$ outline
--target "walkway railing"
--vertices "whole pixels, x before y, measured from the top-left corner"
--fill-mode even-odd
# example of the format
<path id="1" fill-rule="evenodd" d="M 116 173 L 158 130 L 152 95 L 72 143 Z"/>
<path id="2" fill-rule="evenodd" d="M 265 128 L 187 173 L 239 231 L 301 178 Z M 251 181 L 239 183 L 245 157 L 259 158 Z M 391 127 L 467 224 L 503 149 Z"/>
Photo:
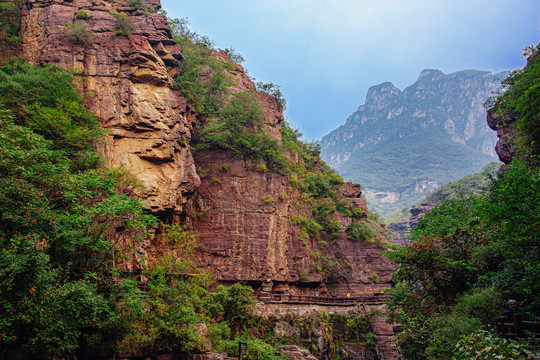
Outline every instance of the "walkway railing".
<path id="1" fill-rule="evenodd" d="M 366 304 L 375 304 L 382 303 L 387 298 L 387 294 L 381 293 L 366 294 L 352 297 L 341 297 L 319 296 L 300 295 L 259 292 L 255 291 L 252 296 L 258 301 L 265 302 L 294 303 L 317 304 L 336 304 L 345 305 Z M 98 286 L 99 291 L 106 293 L 110 292 L 111 286 L 118 285 L 122 280 L 110 280 L 106 283 L 103 283 Z M 139 282 L 135 286 L 144 293 L 148 292 L 147 282 Z"/>
<path id="2" fill-rule="evenodd" d="M 265 302 L 306 303 L 311 304 L 351 304 L 365 303 L 370 304 L 380 303 L 384 301 L 386 297 L 386 294 L 380 293 L 369 294 L 351 297 L 338 297 L 316 296 L 285 294 L 255 292 L 253 295 L 258 301 Z"/>
<path id="3" fill-rule="evenodd" d="M 497 331 L 502 337 L 511 338 L 529 336 L 540 337 L 540 322 L 528 321 L 522 319 L 521 314 L 517 313 L 509 313 L 505 316 L 498 318 L 496 323 L 497 327 Z"/>

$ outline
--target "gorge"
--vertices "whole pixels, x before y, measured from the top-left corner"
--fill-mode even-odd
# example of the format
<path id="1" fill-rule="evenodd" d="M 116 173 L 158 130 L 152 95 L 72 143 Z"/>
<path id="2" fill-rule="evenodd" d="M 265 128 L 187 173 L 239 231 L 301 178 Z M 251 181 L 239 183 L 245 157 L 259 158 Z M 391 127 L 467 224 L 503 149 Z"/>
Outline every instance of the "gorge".
<path id="1" fill-rule="evenodd" d="M 242 304 L 247 308 L 226 326 L 218 323 L 235 312 L 207 315 L 191 298 L 197 294 L 207 300 L 233 296 L 232 300 L 217 300 L 226 309 L 230 301 L 241 301 L 253 291 L 301 296 L 320 294 L 321 299 L 373 296 L 390 287 L 394 265 L 384 256 L 387 230 L 368 212 L 359 184 L 346 183 L 321 161 L 317 150 L 298 140 L 298 134 L 284 121 L 280 99 L 258 90 L 240 65 L 233 63 L 225 53 L 212 49 L 181 27 L 173 34 L 165 16 L 158 13 L 160 1 L 15 1 L 4 9 L 9 21 L 3 29 L 11 32 L 13 19 L 20 19 L 21 46 L 5 47 L 4 95 L 17 96 L 20 87 L 30 90 L 20 113 L 19 124 L 31 124 L 38 133 L 51 136 L 41 117 L 47 111 L 66 117 L 81 122 L 81 115 L 66 108 L 61 98 L 44 101 L 58 84 L 47 84 L 45 95 L 31 87 L 40 84 L 40 77 L 73 79 L 81 95 L 81 102 L 92 112 L 105 131 L 101 139 L 95 143 L 107 166 L 80 163 L 83 175 L 112 170 L 127 185 L 116 185 L 108 193 L 85 201 L 90 212 L 115 201 L 134 201 L 141 198 L 153 220 L 137 210 L 117 210 L 91 218 L 94 224 L 85 231 L 99 242 L 89 247 L 59 228 L 62 239 L 49 232 L 37 250 L 47 254 L 44 273 L 36 266 L 34 278 L 65 267 L 67 276 L 26 289 L 3 287 L 9 299 L 43 297 L 48 288 L 68 291 L 55 298 L 61 308 L 72 287 L 82 287 L 98 301 L 107 301 L 129 325 L 124 330 L 103 321 L 103 310 L 88 310 L 94 324 L 85 323 L 86 331 L 73 322 L 70 335 L 45 324 L 50 319 L 65 316 L 55 310 L 42 310 L 51 314 L 28 322 L 19 317 L 25 312 L 20 301 L 12 300 L 5 304 L 17 316 L 7 318 L 9 333 L 17 334 L 3 345 L 2 359 L 23 354 L 62 356 L 71 353 L 98 358 L 119 354 L 124 357 L 157 356 L 161 357 L 223 349 L 230 339 L 226 335 L 216 342 L 209 338 L 226 327 L 235 336 L 251 336 L 255 352 L 262 324 L 281 341 L 306 346 L 321 359 L 333 356 L 394 359 L 393 328 L 381 316 L 381 303 L 371 306 L 351 301 L 338 308 L 322 305 L 294 306 L 259 303 L 251 313 L 251 299 Z M 175 317 L 180 330 L 166 329 L 159 318 L 183 306 L 194 318 Z M 147 313 L 127 320 L 128 293 L 136 297 Z M 152 225 L 146 236 L 137 235 L 130 222 L 139 218 Z M 76 161 L 85 159 L 81 149 L 68 144 L 68 154 Z M 88 268 L 82 258 L 105 257 L 92 267 Z M 16 245 L 6 254 L 6 264 L 21 251 Z M 31 66 L 11 64 L 8 55 L 15 55 Z M 242 318 L 261 322 L 241 331 Z M 23 131 L 6 116 L 5 129 Z M 359 321 L 351 329 L 344 325 L 349 321 Z M 73 256 L 74 262 L 62 262 L 62 257 Z M 12 103 L 3 102 L 3 108 L 9 112 Z M 97 337 L 103 340 L 90 340 L 88 330 Z M 29 186 L 43 187 L 28 178 Z M 30 227 L 28 234 L 44 232 Z M 58 225 L 52 217 L 48 220 L 53 228 Z M 290 329 L 279 332 L 285 322 Z M 55 336 L 64 336 L 64 341 L 55 341 Z M 168 275 L 157 275 L 166 267 Z M 19 176 L 9 170 L 5 176 Z"/>
<path id="2" fill-rule="evenodd" d="M 412 232 L 409 246 L 392 247 L 388 227 L 367 206 L 364 187 L 343 179 L 321 159 L 319 143 L 305 141 L 284 117 L 285 101 L 277 85 L 252 81 L 233 49 L 218 50 L 209 38 L 190 29 L 186 19 L 167 19 L 158 0 L 17 0 L 0 2 L 0 359 L 84 359 L 223 360 L 237 357 L 245 360 L 418 359 L 434 360 L 476 357 L 476 352 L 506 358 L 532 358 L 540 305 L 539 250 L 540 193 L 538 111 L 539 47 L 528 48 L 528 65 L 503 81 L 507 91 L 488 101 L 488 124 L 500 139 L 494 148 L 506 167 L 495 176 L 487 177 L 486 191 L 446 199 L 424 215 Z M 477 119 L 482 96 L 497 82 L 491 73 L 470 70 L 446 75 L 436 70 L 424 70 L 415 85 L 401 91 L 388 82 L 372 88 L 366 101 L 345 125 L 324 140 L 334 149 L 362 137 L 363 126 L 377 131 L 355 145 L 374 145 L 381 155 L 363 159 L 374 167 L 400 159 L 410 148 L 393 147 L 397 138 L 408 138 L 421 168 L 445 168 L 443 161 L 428 156 L 445 151 L 447 162 L 475 167 L 490 156 L 494 141 Z M 404 195 L 426 191 L 440 181 L 426 176 L 399 184 Z M 397 180 L 366 180 L 376 191 Z M 460 94 L 458 103 L 449 104 L 449 93 Z M 515 332 L 520 315 L 528 327 Z M 330 161 L 348 163 L 335 152 Z M 390 137 L 381 130 L 397 130 Z M 418 101 L 406 105 L 406 96 Z"/>

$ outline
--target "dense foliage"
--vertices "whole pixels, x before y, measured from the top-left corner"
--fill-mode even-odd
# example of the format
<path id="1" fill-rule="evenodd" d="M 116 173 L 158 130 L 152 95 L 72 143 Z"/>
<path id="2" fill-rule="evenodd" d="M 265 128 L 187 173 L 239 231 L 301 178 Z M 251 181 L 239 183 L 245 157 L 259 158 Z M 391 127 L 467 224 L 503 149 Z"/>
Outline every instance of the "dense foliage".
<path id="1" fill-rule="evenodd" d="M 517 140 L 517 150 L 520 156 L 525 157 L 528 155 L 540 155 L 540 129 L 539 125 L 540 111 L 540 55 L 539 46 L 532 46 L 528 47 L 529 55 L 526 67 L 512 72 L 509 77 L 502 82 L 502 89 L 499 95 L 488 100 L 486 104 L 490 109 L 490 111 L 503 117 L 504 121 L 508 124 L 515 122 L 517 129 L 520 133 L 521 137 Z M 533 157 L 531 160 L 537 160 Z"/>
<path id="2" fill-rule="evenodd" d="M 519 302 L 519 310 L 527 319 L 538 321 L 540 316 L 540 252 L 538 240 L 540 236 L 540 170 L 537 166 L 533 141 L 527 140 L 523 143 L 524 155 L 515 158 L 510 166 L 491 183 L 487 193 L 448 198 L 425 215 L 411 235 L 411 244 L 396 250 L 391 256 L 399 266 L 395 276 L 397 283 L 391 302 L 394 319 L 403 324 L 403 331 L 398 335 L 402 352 L 408 359 L 423 359 L 478 358 L 525 359 L 529 356 L 522 343 L 535 339 L 520 339 L 521 345 L 499 339 L 493 332 L 496 317 L 504 314 L 507 301 L 511 299 Z M 516 85 L 496 101 L 497 109 L 516 110 L 519 115 L 518 128 L 525 139 L 532 139 L 537 135 L 521 125 L 539 121 L 538 113 L 521 112 L 515 98 L 532 95 L 530 90 L 538 86 L 540 78 L 536 76 L 536 80 Z M 529 71 L 536 71 L 533 65 L 519 72 L 521 79 L 530 79 Z"/>
<path id="3" fill-rule="evenodd" d="M 192 254 L 198 246 L 195 236 L 182 227 L 157 226 L 156 218 L 147 214 L 142 204 L 126 186 L 134 181 L 124 169 L 109 170 L 101 167 L 98 154 L 93 151 L 93 144 L 99 141 L 102 134 L 94 117 L 86 108 L 72 84 L 73 76 L 53 67 L 34 67 L 26 65 L 12 65 L 1 68 L 0 76 L 0 352 L 8 357 L 11 351 L 24 352 L 16 354 L 40 358 L 60 357 L 72 354 L 122 354 L 135 356 L 166 351 L 186 352 L 201 351 L 211 346 L 200 331 L 201 324 L 223 323 L 221 327 L 226 334 L 237 331 L 251 315 L 252 306 L 251 289 L 240 284 L 210 293 L 206 288 L 211 274 L 201 270 Z M 139 278 L 124 272 L 125 264 L 134 260 L 136 248 L 152 228 L 168 243 L 169 252 L 145 267 L 142 274 L 148 281 L 144 285 Z"/>
<path id="4" fill-rule="evenodd" d="M 446 199 L 457 199 L 469 196 L 476 196 L 483 195 L 487 190 L 493 178 L 496 174 L 502 164 L 499 162 L 492 162 L 483 167 L 482 172 L 467 175 L 460 179 L 448 183 L 427 194 L 425 200 L 437 205 L 442 201 Z"/>
<path id="5" fill-rule="evenodd" d="M 20 50 L 21 38 L 19 33 L 21 26 L 21 10 L 23 2 L 22 0 L 0 0 L 0 57 L 4 58 L 8 58 L 12 56 L 16 56 Z"/>

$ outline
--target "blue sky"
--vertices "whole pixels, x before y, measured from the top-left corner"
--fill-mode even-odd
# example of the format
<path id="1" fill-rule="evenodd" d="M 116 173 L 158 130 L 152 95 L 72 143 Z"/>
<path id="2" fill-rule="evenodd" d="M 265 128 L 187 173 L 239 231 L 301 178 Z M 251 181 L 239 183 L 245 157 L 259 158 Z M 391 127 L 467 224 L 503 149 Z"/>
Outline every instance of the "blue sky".
<path id="1" fill-rule="evenodd" d="M 215 40 L 217 48 L 235 48 L 245 59 L 244 67 L 259 81 L 279 83 L 287 100 L 286 117 L 303 132 L 306 139 L 318 139 L 343 124 L 348 116 L 364 103 L 366 91 L 370 86 L 391 80 L 400 90 L 413 83 L 423 68 L 438 69 L 446 73 L 467 69 L 486 70 L 496 72 L 522 67 L 525 62 L 521 57 L 523 47 L 538 43 L 540 32 L 540 0 L 189 0 L 162 0 L 162 6 L 172 18 L 188 17 L 192 29 Z"/>

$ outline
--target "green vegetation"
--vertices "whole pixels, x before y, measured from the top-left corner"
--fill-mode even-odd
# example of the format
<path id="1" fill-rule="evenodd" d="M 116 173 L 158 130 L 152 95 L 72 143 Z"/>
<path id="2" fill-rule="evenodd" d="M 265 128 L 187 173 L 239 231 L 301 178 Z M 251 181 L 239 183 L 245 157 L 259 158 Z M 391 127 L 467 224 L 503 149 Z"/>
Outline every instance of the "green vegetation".
<path id="1" fill-rule="evenodd" d="M 444 137 L 438 129 L 418 129 L 418 131 L 405 135 L 396 142 L 393 138 L 373 146 L 368 150 L 363 151 L 361 157 L 352 159 L 338 169 L 343 178 L 351 178 L 361 183 L 363 188 L 397 192 L 405 195 L 396 203 L 369 203 L 370 208 L 384 216 L 394 211 L 421 201 L 425 194 L 421 192 L 414 193 L 416 180 L 429 180 L 436 181 L 440 184 L 445 184 L 457 178 L 461 178 L 468 174 L 479 172 L 483 165 L 493 161 L 492 157 L 475 152 L 464 145 L 456 143 Z M 361 178 L 357 178 L 357 174 L 362 174 Z"/>
<path id="2" fill-rule="evenodd" d="M 69 24 L 64 27 L 61 31 L 62 34 L 68 38 L 72 42 L 85 44 L 88 43 L 92 35 L 92 31 L 84 25 L 80 23 L 75 23 L 73 24 Z"/>
<path id="3" fill-rule="evenodd" d="M 368 224 L 364 223 L 351 223 L 347 230 L 347 232 L 350 238 L 355 241 L 363 241 L 369 243 L 374 243 L 374 232 L 372 228 Z"/>
<path id="4" fill-rule="evenodd" d="M 280 87 L 280 85 L 275 84 L 271 82 L 267 83 L 259 82 L 255 83 L 257 91 L 266 93 L 272 96 L 276 99 L 278 105 L 278 109 L 281 111 L 285 110 L 286 106 L 286 100 L 281 92 Z"/>
<path id="5" fill-rule="evenodd" d="M 95 167 L 100 158 L 91 150 L 94 142 L 98 141 L 103 132 L 94 116 L 84 107 L 82 99 L 72 85 L 73 77 L 65 72 L 53 66 L 37 67 L 15 63 L 0 68 L 0 106 L 5 109 L 9 109 L 14 116 L 14 121 L 53 141 L 51 145 L 54 150 L 62 150 L 70 156 L 72 166 L 82 169 Z"/>
<path id="6" fill-rule="evenodd" d="M 511 123 L 515 122 L 518 130 L 522 136 L 517 141 L 517 152 L 521 157 L 528 158 L 530 154 L 534 156 L 540 155 L 540 130 L 538 124 L 538 118 L 540 111 L 540 86 L 538 79 L 540 76 L 540 56 L 539 47 L 533 45 L 528 48 L 529 56 L 528 62 L 525 68 L 514 71 L 502 82 L 502 86 L 498 96 L 490 98 L 486 103 L 491 112 L 495 113 L 502 117 L 504 122 Z M 529 160 L 535 161 L 538 159 L 532 156 Z"/>
<path id="7" fill-rule="evenodd" d="M 75 17 L 78 19 L 83 20 L 88 20 L 92 18 L 94 16 L 85 10 L 80 10 L 76 13 Z"/>
<path id="8" fill-rule="evenodd" d="M 483 167 L 482 172 L 468 175 L 460 179 L 448 183 L 427 194 L 425 200 L 438 205 L 442 200 L 449 199 L 456 199 L 463 198 L 467 196 L 479 196 L 484 194 L 487 190 L 492 180 L 496 175 L 502 163 L 498 162 L 492 162 Z"/>
<path id="9" fill-rule="evenodd" d="M 71 83 L 74 77 L 54 67 L 37 67 L 15 64 L 2 66 L 0 76 L 0 241 L 0 346 L 2 353 L 21 350 L 27 357 L 48 359 L 94 353 L 121 354 L 132 356 L 170 351 L 197 352 L 211 345 L 200 331 L 200 324 L 208 324 L 217 342 L 216 334 L 237 336 L 247 321 L 253 321 L 251 288 L 238 284 L 229 288 L 219 287 L 213 294 L 206 290 L 211 274 L 201 269 L 194 254 L 198 246 L 196 236 L 181 226 L 157 226 L 157 219 L 147 214 L 142 203 L 135 197 L 125 195 L 122 187 L 138 183 L 124 168 L 109 170 L 100 166 L 99 156 L 93 150 L 93 144 L 100 141 L 102 133 Z M 141 275 L 147 280 L 144 289 L 138 277 L 124 272 L 124 266 L 133 260 L 137 248 L 153 229 L 170 250 L 144 268 Z M 82 162 L 90 158 L 98 161 Z"/>
<path id="10" fill-rule="evenodd" d="M 91 142 L 99 140 L 96 121 L 81 104 L 77 93 L 70 84 L 71 76 L 51 67 L 38 68 L 25 65 L 3 66 L 0 78 L 1 107 L 0 118 L 0 247 L 1 278 L 0 287 L 0 343 L 3 348 L 22 348 L 26 353 L 50 357 L 72 353 L 84 338 L 99 330 L 101 324 L 105 321 L 111 305 L 99 291 L 95 279 L 106 279 L 112 276 L 114 258 L 124 251 L 118 240 L 123 236 L 143 237 L 148 226 L 156 221 L 144 213 L 143 206 L 138 200 L 119 193 L 114 180 L 106 175 L 99 175 L 95 168 L 96 162 L 82 164 L 82 159 L 92 158 Z"/>
<path id="11" fill-rule="evenodd" d="M 142 0 L 126 0 L 126 5 L 127 5 L 135 9 L 141 9 L 145 11 L 143 12 L 150 13 L 155 13 L 156 11 L 154 8 L 146 6 L 143 2 Z"/>
<path id="12" fill-rule="evenodd" d="M 533 352 L 523 347 L 523 345 L 516 341 L 505 339 L 493 336 L 490 332 L 480 330 L 478 332 L 468 336 L 458 342 L 454 359 L 475 359 L 479 358 L 488 360 L 495 359 L 530 359 L 534 358 Z"/>
<path id="13" fill-rule="evenodd" d="M 271 83 L 256 83 L 257 91 L 240 91 L 234 89 L 235 81 L 227 72 L 233 68 L 232 62 L 223 59 L 218 53 L 211 40 L 190 30 L 188 19 L 173 19 L 170 23 L 176 41 L 182 46 L 184 58 L 179 64 L 181 71 L 175 82 L 180 91 L 199 114 L 199 121 L 192 139 L 192 147 L 195 152 L 206 151 L 226 151 L 253 164 L 254 170 L 261 173 L 270 172 L 288 176 L 293 186 L 301 192 L 303 197 L 303 205 L 312 215 L 296 222 L 300 227 L 299 238 L 305 242 L 310 238 L 318 242 L 322 251 L 330 246 L 327 240 L 335 241 L 342 230 L 334 215 L 338 211 L 357 222 L 366 215 L 339 194 L 336 188 L 343 183 L 343 179 L 319 159 L 320 148 L 319 144 L 300 141 L 301 133 L 293 128 L 286 122 L 281 122 L 282 145 L 267 134 L 263 110 L 258 92 L 268 93 L 275 98 L 279 109 L 283 110 L 285 101 L 278 85 Z M 317 268 L 330 278 L 338 277 L 348 265 L 341 263 L 341 268 L 319 252 L 311 251 L 310 255 Z M 377 225 L 377 221 L 369 221 L 356 225 L 370 230 L 372 234 L 367 242 L 384 239 L 382 233 L 386 231 Z M 230 60 L 243 58 L 232 49 L 223 51 Z M 276 200 L 264 197 L 260 203 L 267 204 Z M 298 154 L 299 161 L 292 161 L 290 154 Z"/>
<path id="14" fill-rule="evenodd" d="M 300 345 L 308 349 L 311 349 L 315 356 L 334 358 L 339 358 L 340 350 L 346 348 L 348 344 L 364 344 L 368 351 L 374 351 L 376 343 L 375 340 L 373 313 L 361 314 L 360 313 L 345 315 L 329 313 L 322 311 L 309 316 L 301 317 L 297 315 L 290 315 L 290 322 L 296 324 L 300 328 L 300 332 L 295 335 L 286 335 L 284 340 L 289 343 Z M 320 344 L 317 343 L 319 336 L 323 337 L 325 345 L 325 354 L 317 354 Z"/>
<path id="15" fill-rule="evenodd" d="M 135 28 L 133 22 L 129 16 L 125 13 L 115 12 L 111 12 L 111 14 L 115 19 L 114 30 L 115 28 L 115 34 L 119 36 L 129 36 L 133 32 Z"/>
<path id="16" fill-rule="evenodd" d="M 254 335 L 251 329 L 269 330 L 272 321 L 253 316 L 254 304 L 251 287 L 239 284 L 207 291 L 212 274 L 202 269 L 195 254 L 199 246 L 195 235 L 182 226 L 159 224 L 130 189 L 142 188 L 142 183 L 125 168 L 107 169 L 95 149 L 105 134 L 73 85 L 80 77 L 53 66 L 32 66 L 11 61 L 0 66 L 0 353 L 42 359 L 86 357 L 90 354 L 109 354 L 113 356 L 138 357 L 168 352 L 196 353 L 209 348 L 232 351 L 240 338 L 250 344 L 248 359 L 276 359 L 276 342 L 262 331 Z M 309 236 L 320 237 L 320 243 L 327 246 L 322 236 L 332 238 L 341 228 L 331 214 L 340 210 L 355 221 L 364 216 L 353 205 L 340 197 L 335 189 L 343 180 L 318 159 L 318 146 L 299 141 L 300 134 L 285 124 L 282 128 L 284 139 L 283 146 L 264 132 L 263 115 L 257 92 L 229 92 L 231 81 L 226 74 L 232 64 L 212 58 L 208 39 L 182 30 L 176 36 L 183 44 L 185 58 L 177 81 L 178 87 L 200 112 L 200 122 L 194 145 L 195 151 L 226 150 L 259 166 L 261 170 L 291 176 L 314 215 L 300 222 Z M 372 349 L 374 342 L 371 318 L 355 314 L 350 317 L 320 317 L 321 321 L 332 321 L 335 328 L 345 328 L 343 336 L 334 333 L 333 340 L 364 342 Z M 149 236 L 156 237 L 169 250 L 148 262 L 136 252 Z M 85 43 L 91 35 L 83 24 L 67 25 L 63 32 L 71 41 Z M 116 35 L 128 36 L 135 28 L 125 13 L 114 13 Z M 312 255 L 322 272 L 334 277 L 337 266 L 326 255 L 317 253 Z M 136 275 L 127 271 L 133 261 L 140 261 L 140 272 Z M 260 89 L 278 96 L 279 88 L 272 84 Z M 92 16 L 82 9 L 74 16 L 86 21 Z M 288 156 L 291 151 L 296 152 L 302 161 L 294 162 Z M 128 5 L 138 9 L 141 1 L 127 1 Z M 261 203 L 275 203 L 275 199 L 263 196 Z M 228 52 L 229 59 L 240 58 L 232 51 Z M 0 7 L 2 11 L 12 9 L 7 5 Z M 229 171 L 225 163 L 219 171 Z M 279 194 L 281 202 L 288 194 Z"/>
<path id="17" fill-rule="evenodd" d="M 504 313 L 506 301 L 513 299 L 520 304 L 520 313 L 525 317 L 538 322 L 540 315 L 540 253 L 538 245 L 540 216 L 540 170 L 532 141 L 536 135 L 522 124 L 530 124 L 530 113 L 518 113 L 517 127 L 525 139 L 521 151 L 504 173 L 492 182 L 487 192 L 462 194 L 453 198 L 450 192 L 440 191 L 432 195 L 437 200 L 446 199 L 425 215 L 411 235 L 411 242 L 408 246 L 397 249 L 390 255 L 399 266 L 395 276 L 397 284 L 390 303 L 394 319 L 403 325 L 403 330 L 399 335 L 399 345 L 406 358 L 425 359 L 477 358 L 478 352 L 485 359 L 506 358 L 529 359 L 525 344 L 534 339 L 520 339 L 519 343 L 503 340 L 493 333 L 495 319 Z M 494 102 L 496 109 L 519 110 L 519 102 L 513 101 L 525 95 L 530 96 L 539 83 L 537 77 L 526 86 L 511 88 L 511 95 L 503 95 Z M 537 69 L 531 64 L 519 73 L 521 78 L 526 79 Z M 537 99 L 528 98 L 534 103 Z"/>
<path id="18" fill-rule="evenodd" d="M 223 50 L 224 52 L 231 61 L 237 64 L 241 64 L 245 62 L 245 60 L 241 54 L 237 52 L 234 48 L 231 47 Z"/>
<path id="19" fill-rule="evenodd" d="M 432 189 L 427 182 L 444 184 L 469 174 L 479 172 L 484 165 L 497 159 L 481 152 L 487 144 L 496 142 L 496 132 L 478 131 L 486 127 L 485 117 L 479 104 L 470 99 L 486 97 L 498 86 L 501 74 L 470 70 L 446 75 L 437 71 L 430 71 L 434 76 L 420 77 L 415 83 L 401 91 L 388 82 L 371 88 L 365 103 L 348 119 L 346 124 L 321 139 L 323 148 L 322 157 L 344 177 L 360 183 L 364 189 L 397 194 L 391 202 L 385 202 L 378 195 L 368 196 L 368 207 L 386 217 L 392 212 L 417 203 Z"/>
<path id="20" fill-rule="evenodd" d="M 23 1 L 21 0 L 0 0 L 0 54 L 3 58 L 7 58 L 17 55 L 20 48 L 21 42 L 22 40 L 19 33 L 21 28 L 21 13 Z"/>
<path id="21" fill-rule="evenodd" d="M 492 162 L 483 167 L 482 172 L 468 175 L 460 179 L 448 183 L 427 194 L 425 198 L 418 203 L 412 206 L 413 209 L 423 206 L 422 204 L 427 202 L 435 206 L 445 199 L 461 199 L 470 196 L 479 196 L 485 194 L 492 180 L 496 175 L 502 163 L 498 162 Z M 387 216 L 387 221 L 390 226 L 395 229 L 408 223 L 411 217 L 411 208 L 406 207 L 395 211 Z"/>

